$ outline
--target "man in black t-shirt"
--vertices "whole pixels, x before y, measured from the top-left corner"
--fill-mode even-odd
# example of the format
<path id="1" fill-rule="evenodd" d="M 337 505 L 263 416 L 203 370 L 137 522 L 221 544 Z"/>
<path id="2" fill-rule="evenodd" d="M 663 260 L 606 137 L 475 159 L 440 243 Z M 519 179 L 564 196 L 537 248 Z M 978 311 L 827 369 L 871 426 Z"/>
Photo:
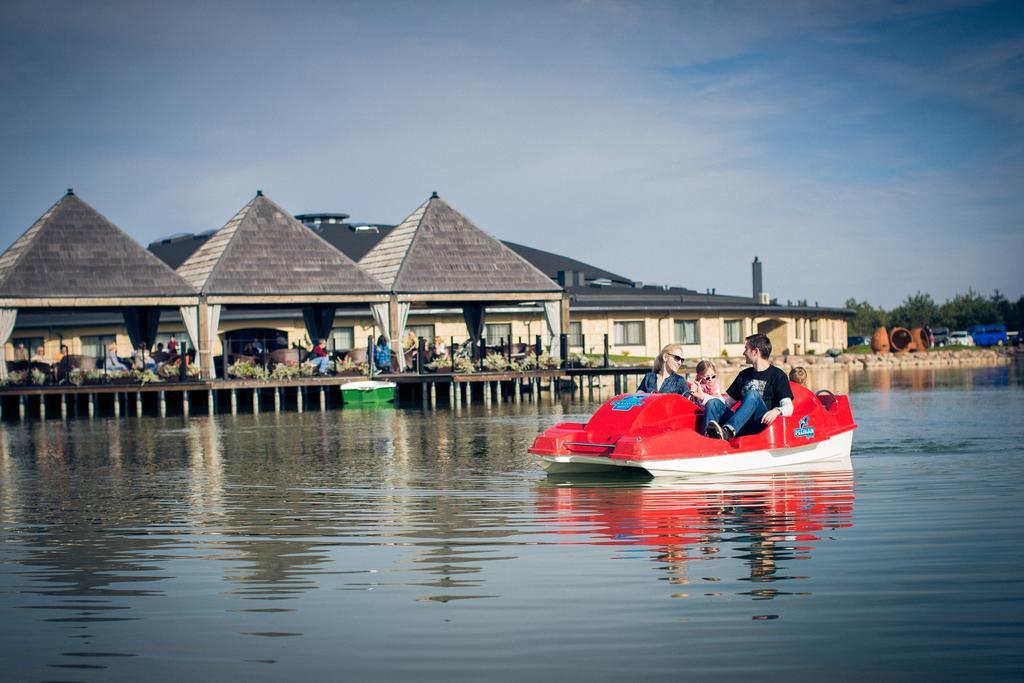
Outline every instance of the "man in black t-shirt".
<path id="1" fill-rule="evenodd" d="M 705 407 L 705 432 L 706 436 L 728 439 L 738 435 L 756 434 L 772 423 L 781 415 L 793 415 L 793 395 L 788 378 L 783 371 L 770 363 L 772 345 L 768 337 L 762 334 L 755 334 L 747 337 L 743 354 L 745 359 L 752 367 L 744 369 L 728 387 L 724 401 L 712 400 Z M 741 401 L 740 407 L 733 412 L 727 409 Z"/>

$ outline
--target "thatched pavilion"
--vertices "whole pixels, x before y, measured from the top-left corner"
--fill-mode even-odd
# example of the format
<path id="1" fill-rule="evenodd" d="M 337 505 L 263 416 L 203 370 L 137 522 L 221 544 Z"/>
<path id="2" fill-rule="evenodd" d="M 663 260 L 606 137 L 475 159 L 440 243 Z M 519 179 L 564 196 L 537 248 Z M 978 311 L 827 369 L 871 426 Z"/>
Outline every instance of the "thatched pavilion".
<path id="1" fill-rule="evenodd" d="M 184 319 L 190 335 L 199 339 L 204 376 L 213 376 L 212 347 L 208 340 L 217 334 L 221 308 L 225 305 L 256 308 L 270 306 L 301 307 L 310 339 L 328 337 L 338 306 L 365 306 L 388 302 L 387 292 L 381 284 L 361 270 L 355 263 L 258 191 L 256 196 L 177 268 L 177 273 L 200 293 L 199 306 Z"/>
<path id="2" fill-rule="evenodd" d="M 484 231 L 434 194 L 376 245 L 360 260 L 359 265 L 389 290 L 390 298 L 387 304 L 374 305 L 373 311 L 377 323 L 394 342 L 402 339 L 410 306 L 454 306 L 462 308 L 468 331 L 475 343 L 479 343 L 483 334 L 486 307 L 512 303 L 541 301 L 544 305 L 549 335 L 555 340 L 562 333 L 563 321 L 568 321 L 568 302 L 561 287 L 525 259 Z M 557 344 L 552 344 L 552 352 L 557 355 Z"/>
<path id="3" fill-rule="evenodd" d="M 194 307 L 198 301 L 197 291 L 165 264 L 88 204 L 69 191 L 42 215 L 0 258 L 0 379 L 6 378 L 6 361 L 4 347 L 14 328 L 18 310 L 30 309 L 41 310 L 115 309 L 121 311 L 133 346 L 155 339 L 161 308 Z"/>

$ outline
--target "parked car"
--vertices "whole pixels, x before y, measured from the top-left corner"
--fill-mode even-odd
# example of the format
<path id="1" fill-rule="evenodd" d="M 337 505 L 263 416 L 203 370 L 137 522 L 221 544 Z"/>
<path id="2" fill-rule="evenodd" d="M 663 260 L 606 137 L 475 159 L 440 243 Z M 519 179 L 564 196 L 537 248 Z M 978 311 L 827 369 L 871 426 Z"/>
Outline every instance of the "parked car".
<path id="1" fill-rule="evenodd" d="M 870 345 L 870 336 L 858 336 L 848 336 L 847 341 L 847 348 L 858 346 L 866 345 Z"/>
<path id="2" fill-rule="evenodd" d="M 1001 324 L 989 324 L 985 325 L 977 325 L 970 328 L 969 332 L 976 345 L 984 347 L 993 346 L 1002 346 L 1008 343 L 1007 331 L 1005 325 Z"/>
<path id="3" fill-rule="evenodd" d="M 974 341 L 970 334 L 966 331 L 953 331 L 948 336 L 947 343 L 951 345 L 974 346 Z"/>
<path id="4" fill-rule="evenodd" d="M 944 327 L 938 327 L 931 330 L 933 339 L 934 346 L 942 346 L 948 343 L 949 329 Z"/>

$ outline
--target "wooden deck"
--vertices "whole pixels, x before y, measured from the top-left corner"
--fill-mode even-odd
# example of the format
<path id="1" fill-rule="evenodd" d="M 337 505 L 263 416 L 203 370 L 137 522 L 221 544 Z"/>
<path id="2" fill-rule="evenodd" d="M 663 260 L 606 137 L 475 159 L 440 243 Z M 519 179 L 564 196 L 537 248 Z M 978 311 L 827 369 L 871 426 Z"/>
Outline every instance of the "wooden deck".
<path id="1" fill-rule="evenodd" d="M 341 388 L 347 383 L 366 380 L 365 376 L 346 375 L 282 380 L 217 379 L 208 381 L 110 384 L 11 386 L 0 388 L 0 418 L 11 419 L 109 415 L 120 416 L 149 414 L 156 415 L 230 412 L 323 409 L 342 406 Z M 603 378 L 612 377 L 615 394 L 628 389 L 649 369 L 612 367 L 464 373 L 409 373 L 377 375 L 373 378 L 398 384 L 397 402 L 417 402 L 434 407 L 443 403 L 455 408 L 478 400 L 488 404 L 508 401 L 539 400 L 543 394 L 553 399 L 562 393 L 593 391 Z"/>

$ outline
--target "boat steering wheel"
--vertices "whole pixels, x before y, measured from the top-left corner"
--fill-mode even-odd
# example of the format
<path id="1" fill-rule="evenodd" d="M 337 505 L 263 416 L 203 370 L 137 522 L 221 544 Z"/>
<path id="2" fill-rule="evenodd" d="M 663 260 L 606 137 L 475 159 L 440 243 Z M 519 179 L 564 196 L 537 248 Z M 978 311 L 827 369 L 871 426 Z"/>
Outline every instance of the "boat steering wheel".
<path id="1" fill-rule="evenodd" d="M 814 394 L 817 396 L 828 396 L 834 398 L 835 394 L 831 391 L 827 389 L 821 389 Z"/>

